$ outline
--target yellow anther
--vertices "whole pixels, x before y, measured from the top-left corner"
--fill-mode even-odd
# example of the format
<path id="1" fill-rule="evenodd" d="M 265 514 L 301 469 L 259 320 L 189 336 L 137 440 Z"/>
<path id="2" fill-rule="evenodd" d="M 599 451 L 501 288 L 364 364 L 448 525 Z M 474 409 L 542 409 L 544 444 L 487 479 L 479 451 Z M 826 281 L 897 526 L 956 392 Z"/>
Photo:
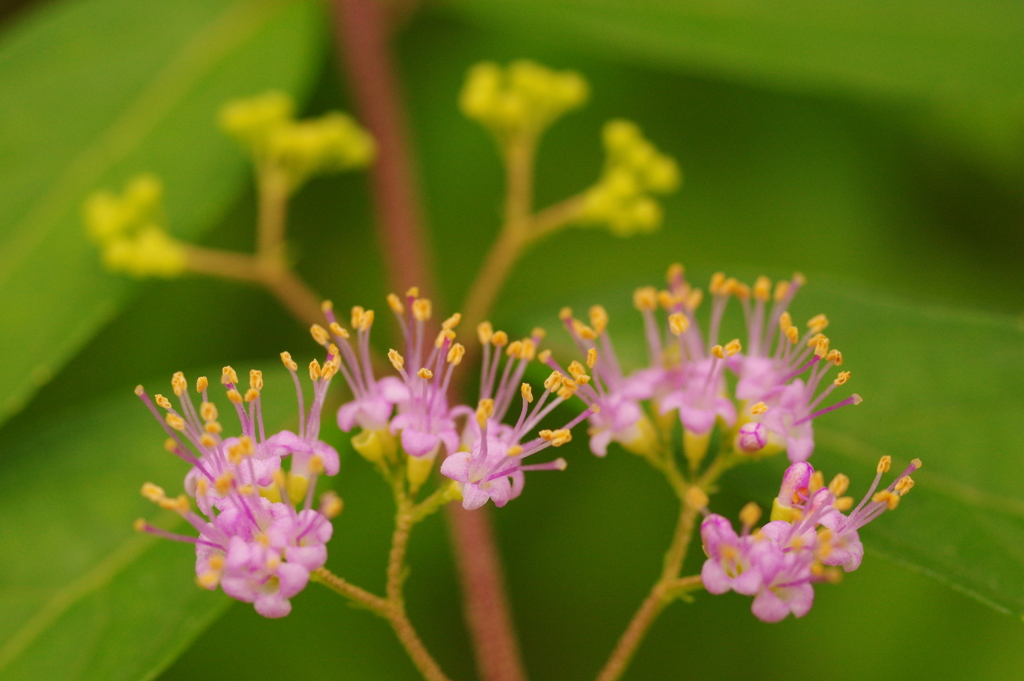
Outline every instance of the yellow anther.
<path id="1" fill-rule="evenodd" d="M 699 510 L 707 507 L 709 500 L 708 496 L 704 490 L 697 486 L 691 486 L 686 489 L 685 498 L 686 503 L 690 508 Z"/>
<path id="2" fill-rule="evenodd" d="M 829 326 L 829 322 L 825 314 L 818 314 L 810 319 L 807 323 L 807 327 L 814 333 L 819 333 Z"/>
<path id="3" fill-rule="evenodd" d="M 824 338 L 824 334 L 818 333 L 809 338 L 807 342 L 807 347 L 815 347 L 820 339 Z"/>
<path id="4" fill-rule="evenodd" d="M 313 324 L 310 328 L 310 332 L 313 339 L 316 343 L 322 346 L 326 346 L 330 337 L 326 329 L 318 324 Z"/>
<path id="5" fill-rule="evenodd" d="M 183 373 L 179 371 L 172 376 L 171 384 L 175 395 L 180 397 L 182 395 L 187 391 L 187 382 Z"/>
<path id="6" fill-rule="evenodd" d="M 653 287 L 642 287 L 635 290 L 633 297 L 634 306 L 638 309 L 644 311 L 653 311 L 657 305 L 657 290 Z"/>
<path id="7" fill-rule="evenodd" d="M 389 349 L 387 356 L 389 360 L 392 365 L 396 370 L 401 371 L 404 367 L 404 358 L 399 352 L 394 349 Z"/>
<path id="8" fill-rule="evenodd" d="M 184 420 L 181 416 L 172 413 L 168 413 L 165 418 L 168 425 L 175 430 L 184 431 L 186 425 Z"/>
<path id="9" fill-rule="evenodd" d="M 681 302 L 681 300 L 666 290 L 660 290 L 657 294 L 657 301 L 659 306 L 663 309 L 667 310 L 673 308 L 677 303 Z"/>
<path id="10" fill-rule="evenodd" d="M 506 332 L 502 331 L 495 331 L 491 339 L 491 343 L 496 347 L 504 347 L 508 342 L 508 336 Z"/>
<path id="11" fill-rule="evenodd" d="M 853 497 L 849 496 L 844 496 L 837 499 L 833 504 L 836 509 L 842 512 L 850 510 L 853 506 L 855 501 Z"/>
<path id="12" fill-rule="evenodd" d="M 845 475 L 840 473 L 833 478 L 828 487 L 830 492 L 837 497 L 841 497 L 849 488 L 849 478 Z"/>
<path id="13" fill-rule="evenodd" d="M 572 375 L 573 379 L 578 379 L 578 378 L 587 374 L 586 370 L 582 364 L 577 361 L 573 361 L 568 368 L 569 373 Z"/>
<path id="14" fill-rule="evenodd" d="M 798 329 L 794 326 L 790 326 L 785 332 L 786 337 L 792 344 L 796 344 L 799 339 L 799 333 Z"/>
<path id="15" fill-rule="evenodd" d="M 898 480 L 894 488 L 897 493 L 901 496 L 905 495 L 915 484 L 913 479 L 909 476 L 904 476 Z"/>
<path id="16" fill-rule="evenodd" d="M 546 337 L 547 333 L 545 329 L 541 327 L 534 327 L 531 331 L 530 335 L 532 340 L 538 342 Z"/>
<path id="17" fill-rule="evenodd" d="M 822 471 L 815 471 L 812 475 L 808 487 L 808 491 L 813 494 L 824 487 L 824 477 Z"/>
<path id="18" fill-rule="evenodd" d="M 771 280 L 764 276 L 759 276 L 755 282 L 753 289 L 753 294 L 755 299 L 763 302 L 767 302 L 771 295 Z"/>
<path id="19" fill-rule="evenodd" d="M 319 379 L 321 375 L 322 371 L 319 362 L 314 358 L 310 363 L 308 368 L 309 370 L 309 375 L 311 380 L 315 381 Z"/>
<path id="20" fill-rule="evenodd" d="M 506 355 L 514 359 L 522 359 L 523 347 L 522 342 L 517 340 L 510 343 L 506 350 Z"/>
<path id="21" fill-rule="evenodd" d="M 402 315 L 405 309 L 399 297 L 393 293 L 389 293 L 387 297 L 387 302 L 392 311 L 398 315 Z"/>
<path id="22" fill-rule="evenodd" d="M 850 376 L 850 371 L 843 371 L 838 374 L 836 379 L 832 382 L 837 386 L 843 385 L 849 380 Z"/>
<path id="23" fill-rule="evenodd" d="M 823 358 L 827 356 L 829 349 L 829 339 L 822 335 L 815 344 L 814 354 L 818 357 Z"/>
<path id="24" fill-rule="evenodd" d="M 430 369 L 426 368 L 422 368 L 417 371 L 417 376 L 423 379 L 428 380 L 432 378 L 434 374 Z"/>
<path id="25" fill-rule="evenodd" d="M 332 322 L 329 326 L 330 331 L 337 337 L 347 340 L 350 336 L 349 332 L 337 322 Z"/>
<path id="26" fill-rule="evenodd" d="M 318 474 L 322 474 L 325 470 L 323 461 L 320 456 L 316 455 L 311 458 L 309 464 L 309 469 L 311 473 Z"/>
<path id="27" fill-rule="evenodd" d="M 552 372 L 543 384 L 546 389 L 551 392 L 556 392 L 561 387 L 563 376 L 558 370 Z"/>
<path id="28" fill-rule="evenodd" d="M 358 329 L 362 321 L 365 310 L 362 306 L 355 306 L 351 309 L 350 322 L 350 326 L 354 329 Z"/>
<path id="29" fill-rule="evenodd" d="M 781 314 L 779 320 L 779 327 L 783 333 L 787 333 L 789 328 L 793 327 L 792 318 L 788 311 Z"/>
<path id="30" fill-rule="evenodd" d="M 339 516 L 343 509 L 343 501 L 334 491 L 327 491 L 320 495 L 319 512 L 330 520 Z"/>
<path id="31" fill-rule="evenodd" d="M 891 467 L 891 456 L 887 455 L 881 457 L 877 465 L 876 470 L 877 473 L 884 473 L 889 471 Z"/>
<path id="32" fill-rule="evenodd" d="M 172 406 L 169 400 L 161 394 L 154 394 L 154 401 L 161 407 L 167 410 L 171 410 Z"/>
<path id="33" fill-rule="evenodd" d="M 331 343 L 328 347 L 328 354 L 336 359 L 331 361 L 336 361 L 340 356 L 340 351 L 337 345 Z"/>
<path id="34" fill-rule="evenodd" d="M 522 354 L 522 358 L 531 361 L 536 357 L 536 345 L 532 338 L 525 338 L 521 341 L 523 347 Z"/>
<path id="35" fill-rule="evenodd" d="M 142 532 L 146 531 L 149 525 L 146 520 L 142 518 L 137 518 L 133 523 L 133 528 L 135 531 Z"/>
<path id="36" fill-rule="evenodd" d="M 412 299 L 418 298 L 420 294 L 420 289 L 416 286 L 412 286 L 407 290 L 406 295 L 407 298 L 414 298 Z"/>
<path id="37" fill-rule="evenodd" d="M 461 313 L 456 312 L 447 319 L 442 323 L 442 328 L 448 330 L 454 329 L 461 321 L 462 317 Z"/>
<path id="38" fill-rule="evenodd" d="M 572 433 L 567 429 L 559 429 L 553 431 L 548 439 L 554 447 L 559 447 L 566 444 L 572 440 Z"/>
<path id="39" fill-rule="evenodd" d="M 595 332 L 599 335 L 606 329 L 609 319 L 608 313 L 603 306 L 595 305 L 590 308 L 589 313 L 589 317 L 591 325 Z"/>
<path id="40" fill-rule="evenodd" d="M 490 343 L 494 333 L 492 324 L 488 321 L 484 321 L 477 325 L 477 333 L 479 341 L 482 345 L 486 345 Z"/>
<path id="41" fill-rule="evenodd" d="M 919 469 L 923 466 L 921 459 L 917 458 L 916 458 L 911 461 L 911 465 L 913 465 L 915 469 Z"/>
<path id="42" fill-rule="evenodd" d="M 577 384 L 582 386 L 587 384 L 591 381 L 591 377 L 588 375 L 582 375 L 576 379 Z"/>
<path id="43" fill-rule="evenodd" d="M 216 439 L 211 435 L 207 433 L 203 433 L 200 438 L 200 442 L 204 447 L 211 448 L 216 445 Z"/>
<path id="44" fill-rule="evenodd" d="M 727 356 L 732 356 L 737 354 L 742 351 L 742 346 L 739 339 L 734 339 L 725 345 L 724 349 Z"/>
<path id="45" fill-rule="evenodd" d="M 523 450 L 522 446 L 518 445 L 511 445 L 506 452 L 506 456 L 513 457 L 520 455 Z"/>
<path id="46" fill-rule="evenodd" d="M 708 290 L 712 295 L 728 295 L 729 291 L 725 288 L 726 280 L 727 282 L 726 275 L 722 272 L 717 272 L 712 275 L 709 283 Z"/>
<path id="47" fill-rule="evenodd" d="M 788 294 L 790 283 L 784 280 L 777 282 L 774 292 L 774 299 L 776 302 L 780 302 L 784 300 Z"/>
<path id="48" fill-rule="evenodd" d="M 711 354 L 716 358 L 720 359 L 724 359 L 725 353 L 723 346 L 719 345 L 716 345 L 711 348 Z"/>
<path id="49" fill-rule="evenodd" d="M 521 383 L 521 395 L 525 402 L 532 403 L 534 399 L 531 385 L 527 383 Z"/>
<path id="50" fill-rule="evenodd" d="M 167 438 L 164 442 L 164 446 L 165 450 L 171 453 L 175 453 L 177 450 L 177 442 L 172 438 Z"/>
<path id="51" fill-rule="evenodd" d="M 669 315 L 668 320 L 670 330 L 676 337 L 686 333 L 690 325 L 688 317 L 683 312 L 676 312 Z"/>
<path id="52" fill-rule="evenodd" d="M 562 376 L 561 381 L 562 387 L 569 390 L 574 391 L 578 386 L 575 381 L 571 378 L 567 376 Z"/>
<path id="53" fill-rule="evenodd" d="M 214 486 L 218 494 L 222 496 L 227 494 L 232 488 L 234 480 L 234 476 L 231 471 L 227 471 L 215 480 Z"/>
<path id="54" fill-rule="evenodd" d="M 842 353 L 835 349 L 831 349 L 825 357 L 825 361 L 833 363 L 837 367 L 842 365 L 843 361 Z"/>
<path id="55" fill-rule="evenodd" d="M 321 379 L 325 381 L 330 381 L 338 371 L 340 364 L 339 359 L 336 357 L 335 359 L 325 362 L 321 372 Z"/>
<path id="56" fill-rule="evenodd" d="M 150 482 L 145 482 L 140 490 L 143 497 L 152 502 L 158 502 L 166 497 L 165 492 L 162 488 Z"/>
<path id="57" fill-rule="evenodd" d="M 238 384 L 238 378 L 236 373 L 234 369 L 230 366 L 225 366 L 222 370 L 222 374 L 221 381 L 223 385 L 232 384 Z"/>
<path id="58" fill-rule="evenodd" d="M 459 343 L 454 343 L 447 353 L 446 361 L 455 366 L 459 365 L 465 355 L 466 351 L 465 347 Z"/>
<path id="59" fill-rule="evenodd" d="M 765 413 L 768 411 L 768 407 L 763 401 L 759 401 L 752 406 L 750 411 L 752 415 L 760 415 Z"/>
<path id="60" fill-rule="evenodd" d="M 323 314 L 327 315 L 328 313 L 332 312 L 334 308 L 332 300 L 328 300 L 324 299 L 321 303 L 320 307 Z"/>
<path id="61" fill-rule="evenodd" d="M 421 298 L 417 298 L 412 304 L 413 315 L 416 320 L 422 322 L 429 320 L 432 315 L 432 304 L 429 299 Z"/>
<path id="62" fill-rule="evenodd" d="M 255 370 L 250 370 L 249 381 L 250 388 L 258 390 L 262 390 L 264 386 L 262 371 L 253 369 Z"/>
<path id="63" fill-rule="evenodd" d="M 435 347 L 439 349 L 443 347 L 446 342 L 450 344 L 454 340 L 456 336 L 455 332 L 449 329 L 441 329 L 438 334 L 435 340 Z"/>
<path id="64" fill-rule="evenodd" d="M 228 448 L 228 459 L 230 463 L 234 465 L 238 465 L 241 461 L 243 456 L 241 447 L 236 444 Z"/>
<path id="65" fill-rule="evenodd" d="M 589 368 L 593 368 L 596 364 L 597 360 L 597 352 L 595 348 L 589 348 L 587 354 L 586 363 Z"/>
<path id="66" fill-rule="evenodd" d="M 569 307 L 562 307 L 559 312 L 559 318 L 563 321 L 573 318 L 573 310 Z"/>
<path id="67" fill-rule="evenodd" d="M 544 350 L 539 353 L 537 357 L 538 361 L 543 364 L 547 364 L 547 363 L 550 358 L 551 354 L 551 350 Z"/>
<path id="68" fill-rule="evenodd" d="M 219 434 L 222 430 L 222 426 L 216 421 L 209 421 L 204 425 L 204 429 L 207 433 L 212 434 Z"/>
<path id="69" fill-rule="evenodd" d="M 286 368 L 292 371 L 297 370 L 298 366 L 296 362 L 292 358 L 289 352 L 281 352 L 280 355 L 282 362 Z"/>
<path id="70" fill-rule="evenodd" d="M 167 498 L 162 499 L 157 502 L 160 507 L 165 510 L 171 510 L 183 515 L 187 514 L 191 509 L 188 497 L 183 494 L 173 499 Z"/>
<path id="71" fill-rule="evenodd" d="M 740 300 L 748 300 L 751 295 L 751 290 L 748 285 L 735 279 L 730 279 L 727 283 L 728 290 Z"/>
<path id="72" fill-rule="evenodd" d="M 666 282 L 670 285 L 683 278 L 685 271 L 683 266 L 679 263 L 671 263 L 667 270 L 666 277 Z"/>
<path id="73" fill-rule="evenodd" d="M 482 427 L 486 424 L 486 421 L 494 414 L 494 400 L 489 398 L 480 400 L 476 414 L 478 424 Z"/>
<path id="74" fill-rule="evenodd" d="M 739 517 L 744 527 L 749 529 L 756 525 L 762 515 L 762 509 L 754 502 L 749 502 L 740 510 Z"/>
<path id="75" fill-rule="evenodd" d="M 202 376 L 197 379 L 196 384 L 196 389 L 197 393 L 201 393 L 207 389 L 209 384 L 207 377 Z"/>
<path id="76" fill-rule="evenodd" d="M 562 387 L 557 390 L 557 396 L 564 401 L 572 398 L 575 393 L 575 388 Z"/>
<path id="77" fill-rule="evenodd" d="M 208 563 L 211 569 L 220 571 L 224 566 L 225 560 L 224 556 L 218 555 L 214 555 L 209 558 Z"/>
<path id="78" fill-rule="evenodd" d="M 889 510 L 894 510 L 899 504 L 901 496 L 887 490 L 881 491 L 872 496 L 872 501 L 876 503 L 886 503 Z"/>
<path id="79" fill-rule="evenodd" d="M 588 340 L 594 340 L 597 336 L 596 332 L 590 327 L 577 320 L 573 320 L 573 330 L 582 338 Z"/>
<path id="80" fill-rule="evenodd" d="M 246 496 L 253 496 L 255 493 L 255 488 L 251 485 L 246 485 L 239 488 L 238 489 L 239 494 Z"/>
<path id="81" fill-rule="evenodd" d="M 371 328 L 375 318 L 375 314 L 373 310 L 366 310 L 362 316 L 361 322 L 358 327 L 358 331 L 367 331 Z"/>
<path id="82" fill-rule="evenodd" d="M 691 312 L 697 310 L 700 306 L 703 300 L 703 291 L 699 289 L 694 289 L 686 296 L 686 306 Z"/>
<path id="83" fill-rule="evenodd" d="M 251 402 L 259 398 L 260 395 L 260 391 L 253 388 L 251 388 L 246 391 L 244 398 L 245 402 Z"/>

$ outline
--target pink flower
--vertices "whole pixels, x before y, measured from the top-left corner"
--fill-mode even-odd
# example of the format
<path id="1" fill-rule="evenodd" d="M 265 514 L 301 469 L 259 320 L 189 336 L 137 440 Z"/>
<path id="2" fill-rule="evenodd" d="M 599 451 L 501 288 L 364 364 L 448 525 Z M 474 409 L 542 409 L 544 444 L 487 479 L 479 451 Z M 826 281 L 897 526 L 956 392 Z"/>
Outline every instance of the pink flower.
<path id="1" fill-rule="evenodd" d="M 717 595 L 732 590 L 745 595 L 755 595 L 761 587 L 763 579 L 759 570 L 755 568 L 751 555 L 754 548 L 754 540 L 746 532 L 741 536 L 737 535 L 730 522 L 725 518 L 716 514 L 711 514 L 701 523 L 701 536 L 704 548 L 708 556 L 702 568 L 701 575 L 702 581 L 707 591 Z"/>
<path id="2" fill-rule="evenodd" d="M 219 585 L 233 598 L 252 603 L 263 617 L 282 617 L 291 611 L 290 598 L 303 589 L 311 571 L 323 566 L 327 556 L 325 544 L 333 530 L 325 513 L 335 511 L 329 503 L 322 512 L 311 509 L 316 477 L 330 468 L 337 473 L 337 452 L 318 440 L 320 413 L 327 385 L 336 370 L 335 357 L 329 354 L 322 369 L 315 360 L 309 369 L 314 381 L 314 400 L 308 415 L 304 412 L 301 389 L 290 357 L 285 353 L 282 357 L 295 379 L 299 397 L 300 433 L 283 432 L 266 438 L 260 405 L 261 373 L 250 373 L 250 388 L 243 396 L 236 387 L 237 379 L 231 367 L 225 367 L 222 379 L 242 425 L 242 436 L 222 439 L 217 409 L 208 399 L 206 378 L 199 379 L 197 388 L 204 398 L 199 410 L 195 410 L 182 374 L 176 374 L 171 384 L 182 405 L 180 413 L 160 394 L 152 401 L 140 385 L 135 391 L 171 437 L 168 449 L 193 466 L 184 483 L 188 494 L 195 497 L 203 516 L 192 511 L 187 495 L 169 499 L 162 488 L 147 482 L 142 494 L 162 508 L 177 512 L 199 532 L 197 537 L 168 532 L 139 519 L 135 528 L 155 535 L 196 545 L 196 577 L 203 588 L 214 589 Z M 286 474 L 281 468 L 281 457 L 293 455 L 291 470 Z M 305 500 L 302 510 L 296 510 L 289 501 L 291 495 Z M 161 419 L 156 404 L 168 411 Z"/>
<path id="3" fill-rule="evenodd" d="M 580 383 L 555 370 L 544 383 L 545 390 L 535 404 L 531 386 L 527 383 L 518 384 L 542 334 L 535 332 L 531 338 L 509 344 L 503 332 L 493 332 L 486 322 L 479 330 L 480 339 L 484 345 L 480 402 L 473 419 L 468 419 L 462 435 L 463 448 L 447 457 L 440 468 L 442 474 L 461 484 L 464 508 L 471 510 L 481 507 L 490 499 L 500 508 L 521 494 L 525 480 L 524 472 L 542 470 L 564 470 L 567 464 L 562 458 L 540 464 L 525 464 L 525 459 L 550 447 L 558 447 L 572 440 L 571 429 L 597 411 L 598 407 L 592 405 L 559 430 L 541 430 L 535 438 L 522 442 L 554 408 L 577 393 Z M 502 423 L 516 393 L 517 383 L 522 404 L 519 417 L 514 427 Z M 507 360 L 499 378 L 501 351 L 507 344 Z"/>

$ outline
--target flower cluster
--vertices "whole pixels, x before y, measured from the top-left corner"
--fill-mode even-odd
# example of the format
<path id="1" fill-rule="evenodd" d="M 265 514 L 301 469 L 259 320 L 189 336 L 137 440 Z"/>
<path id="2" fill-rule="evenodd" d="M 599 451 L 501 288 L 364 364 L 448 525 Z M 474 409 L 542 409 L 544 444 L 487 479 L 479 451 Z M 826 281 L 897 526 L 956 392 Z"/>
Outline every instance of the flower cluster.
<path id="1" fill-rule="evenodd" d="M 504 69 L 494 62 L 483 62 L 476 65 L 469 71 L 460 96 L 460 107 L 464 115 L 477 121 L 492 131 L 502 146 L 519 135 L 536 136 L 563 114 L 584 104 L 588 96 L 588 85 L 580 74 L 570 71 L 557 72 L 529 60 L 517 60 Z"/>
<path id="2" fill-rule="evenodd" d="M 267 437 L 261 408 L 262 372 L 250 371 L 249 388 L 242 394 L 235 371 L 225 366 L 221 379 L 242 427 L 239 436 L 224 437 L 217 408 L 209 399 L 207 378 L 198 378 L 195 389 L 202 397 L 198 411 L 189 393 L 185 377 L 179 372 L 172 378 L 172 387 L 181 407 L 177 410 L 163 394 L 150 397 L 140 385 L 135 391 L 168 433 L 166 449 L 192 466 L 185 479 L 186 493 L 171 499 L 160 487 L 148 482 L 142 488 L 143 495 L 163 508 L 180 514 L 198 533 L 198 537 L 173 533 L 140 519 L 135 523 L 138 530 L 167 538 L 195 544 L 197 582 L 211 591 L 220 585 L 224 592 L 240 601 L 253 603 L 257 612 L 266 617 L 283 617 L 291 611 L 290 598 L 305 588 L 311 572 L 323 566 L 327 557 L 326 543 L 334 531 L 329 519 L 341 512 L 341 500 L 330 491 L 321 496 L 318 509 L 312 509 L 317 475 L 335 475 L 340 467 L 337 451 L 319 440 L 320 418 L 328 386 L 338 367 L 337 355 L 329 355 L 322 367 L 315 359 L 308 367 L 314 386 L 312 404 L 306 410 L 296 364 L 286 352 L 281 358 L 294 379 L 298 397 L 299 432 L 282 431 Z M 290 468 L 286 471 L 281 467 L 283 459 L 290 458 Z M 194 500 L 201 513 L 193 512 L 190 497 Z"/>
<path id="3" fill-rule="evenodd" d="M 131 181 L 120 196 L 104 191 L 90 197 L 84 207 L 84 220 L 89 237 L 101 248 L 105 266 L 112 271 L 121 272 L 140 278 L 148 276 L 171 277 L 179 275 L 185 269 L 186 259 L 182 245 L 170 236 L 164 228 L 161 202 L 163 190 L 160 181 L 149 175 L 141 175 Z"/>
<path id="4" fill-rule="evenodd" d="M 618 237 L 654 231 L 662 224 L 663 210 L 651 194 L 666 194 L 675 191 L 681 183 L 681 174 L 677 164 L 671 157 L 661 153 L 646 139 L 636 124 L 625 120 L 612 120 L 605 124 L 602 136 L 606 154 L 605 166 L 600 180 L 585 193 L 584 208 L 579 220 L 583 224 L 604 224 Z"/>
<path id="5" fill-rule="evenodd" d="M 589 309 L 589 325 L 575 318 L 568 308 L 561 313 L 566 328 L 593 371 L 594 382 L 579 392 L 584 401 L 601 409 L 590 418 L 592 452 L 603 457 L 610 442 L 617 442 L 630 451 L 650 456 L 657 445 L 652 417 L 662 422 L 676 413 L 683 427 L 684 453 L 694 467 L 704 459 L 715 423 L 720 424 L 738 452 L 762 456 L 786 450 L 791 461 L 806 461 L 813 450 L 812 419 L 862 399 L 856 394 L 830 406 L 818 408 L 835 389 L 849 381 L 849 371 L 840 372 L 819 391 L 830 370 L 843 364 L 843 356 L 822 332 L 829 323 L 823 314 L 808 320 L 806 332 L 801 335 L 787 309 L 804 280 L 799 274 L 774 286 L 763 276 L 752 287 L 719 273 L 712 277 L 708 290 L 711 295 L 710 316 L 706 333 L 696 318 L 706 295 L 688 283 L 679 264 L 669 268 L 666 289 L 642 288 L 634 293 L 634 305 L 642 315 L 648 350 L 648 365 L 628 374 L 624 373 L 607 329 L 609 316 L 601 305 Z M 746 348 L 738 338 L 721 344 L 719 335 L 729 299 L 737 298 L 743 310 L 747 328 Z M 569 367 L 570 373 L 581 371 L 578 361 Z M 562 368 L 549 357 L 547 361 L 558 371 Z M 658 308 L 664 312 L 664 322 L 658 322 Z"/>
<path id="6" fill-rule="evenodd" d="M 454 481 L 466 509 L 476 509 L 491 499 L 499 508 L 522 492 L 526 470 L 563 470 L 567 463 L 561 458 L 544 463 L 525 463 L 526 459 L 548 448 L 561 446 L 571 440 L 571 428 L 599 411 L 599 406 L 589 407 L 559 430 L 544 429 L 530 435 L 561 402 L 571 399 L 590 377 L 553 372 L 544 383 L 544 392 L 535 400 L 531 384 L 521 382 L 529 362 L 550 354 L 536 352 L 544 331 L 537 329 L 528 337 L 516 341 L 484 321 L 476 330 L 482 353 L 480 398 L 476 406 L 453 404 L 447 397 L 453 374 L 467 352 L 465 346 L 455 340 L 460 314 L 446 318 L 432 343 L 427 333 L 433 306 L 413 287 L 403 299 L 393 293 L 387 300 L 404 338 L 404 352 L 392 348 L 387 355 L 396 374 L 377 379 L 370 356 L 369 336 L 375 312 L 358 307 L 352 309 L 351 331 L 339 324 L 329 303 L 323 306 L 329 321 L 328 329 L 313 326 L 313 339 L 330 347 L 333 338 L 340 350 L 340 371 L 355 397 L 338 410 L 338 424 L 343 431 L 360 430 L 352 440 L 357 452 L 380 466 L 404 465 L 408 484 L 414 492 L 425 482 L 438 456 L 443 454 L 441 473 Z M 522 403 L 515 425 L 502 423 L 518 396 Z"/>
<path id="7" fill-rule="evenodd" d="M 785 472 L 778 497 L 774 500 L 771 521 L 757 529 L 753 529 L 760 516 L 760 508 L 750 503 L 741 512 L 742 531 L 738 535 L 729 520 L 717 514 L 707 515 L 701 526 L 701 536 L 707 557 L 700 574 L 705 587 L 712 595 L 732 591 L 753 597 L 752 613 L 765 622 L 778 622 L 791 614 L 800 618 L 810 610 L 814 596 L 813 583 L 839 580 L 839 567 L 848 572 L 859 568 L 863 555 L 863 547 L 857 531 L 886 511 L 895 509 L 914 483 L 910 475 L 922 465 L 917 458 L 886 488 L 876 492 L 883 476 L 890 469 L 891 459 L 886 455 L 879 462 L 875 479 L 862 500 L 853 509 L 853 498 L 844 495 L 850 483 L 845 475 L 837 475 L 826 487 L 821 473 L 805 462 L 794 463 Z"/>
<path id="8" fill-rule="evenodd" d="M 294 119 L 294 101 L 282 92 L 271 91 L 255 97 L 229 102 L 220 111 L 220 123 L 223 130 L 238 141 L 251 154 L 256 165 L 261 171 L 277 173 L 287 183 L 289 190 L 294 190 L 312 176 L 365 166 L 373 160 L 376 150 L 373 139 L 351 117 L 339 112 L 330 112 L 318 118 L 298 121 Z"/>

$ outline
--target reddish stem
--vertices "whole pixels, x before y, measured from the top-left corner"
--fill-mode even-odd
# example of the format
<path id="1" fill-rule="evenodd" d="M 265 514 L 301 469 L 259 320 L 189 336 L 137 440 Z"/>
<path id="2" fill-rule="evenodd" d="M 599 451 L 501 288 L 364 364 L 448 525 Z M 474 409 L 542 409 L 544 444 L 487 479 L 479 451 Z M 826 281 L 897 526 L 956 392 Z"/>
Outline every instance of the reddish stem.
<path id="1" fill-rule="evenodd" d="M 417 196 L 408 146 L 402 105 L 388 44 L 387 25 L 383 3 L 378 0 L 332 0 L 335 30 L 341 63 L 353 92 L 357 112 L 377 143 L 378 155 L 371 169 L 373 199 L 378 220 L 378 235 L 383 252 L 389 283 L 401 294 L 408 286 L 417 285 L 432 295 L 436 294 L 426 239 L 420 224 Z"/>
<path id="2" fill-rule="evenodd" d="M 372 172 L 374 202 L 378 217 L 379 233 L 390 285 L 399 293 L 412 284 L 436 295 L 435 282 L 427 253 L 427 241 L 420 225 L 410 157 L 407 148 L 402 109 L 387 42 L 386 22 L 381 4 L 376 0 L 332 0 L 340 60 L 353 89 L 359 115 L 378 143 L 378 157 Z M 486 509 L 469 512 L 452 503 L 447 514 L 464 600 L 464 613 L 474 648 L 479 672 L 484 681 L 521 681 L 525 679 L 505 592 L 499 555 Z"/>

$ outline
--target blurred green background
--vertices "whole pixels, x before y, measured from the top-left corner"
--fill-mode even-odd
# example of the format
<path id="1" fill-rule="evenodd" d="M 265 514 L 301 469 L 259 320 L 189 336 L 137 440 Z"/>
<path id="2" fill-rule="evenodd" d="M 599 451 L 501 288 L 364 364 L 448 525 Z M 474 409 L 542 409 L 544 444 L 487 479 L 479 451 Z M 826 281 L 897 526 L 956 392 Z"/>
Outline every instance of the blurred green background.
<path id="1" fill-rule="evenodd" d="M 1024 679 L 1024 266 L 1024 6 L 998 2 L 763 3 L 461 0 L 425 4 L 404 15 L 395 42 L 439 281 L 438 308 L 458 305 L 498 227 L 503 176 L 490 138 L 458 113 L 455 98 L 468 65 L 524 57 L 584 73 L 593 88 L 590 105 L 556 124 L 543 141 L 538 166 L 538 205 L 545 206 L 591 184 L 601 167 L 600 126 L 610 117 L 634 118 L 658 147 L 681 161 L 686 185 L 665 201 L 666 225 L 657 235 L 621 240 L 597 230 L 563 232 L 526 255 L 493 319 L 514 334 L 543 323 L 556 350 L 566 343 L 554 328 L 560 306 L 607 305 L 619 351 L 643 359 L 631 288 L 660 282 L 668 263 L 681 260 L 699 283 L 719 268 L 744 278 L 804 271 L 810 283 L 796 303 L 797 319 L 825 311 L 865 404 L 822 419 L 814 462 L 829 475 L 842 469 L 863 489 L 879 453 L 926 461 L 912 496 L 864 532 L 869 557 L 841 586 L 822 586 L 809 616 L 769 626 L 749 615 L 749 598 L 700 595 L 665 612 L 625 679 L 784 679 L 818 673 L 834 678 Z M 385 624 L 313 585 L 296 599 L 293 615 L 276 622 L 193 586 L 189 548 L 132 536 L 131 520 L 152 511 L 136 490 L 148 478 L 173 490 L 182 471 L 130 391 L 141 379 L 156 388 L 181 368 L 190 376 L 223 364 L 272 368 L 281 349 L 308 355 L 308 335 L 267 294 L 238 285 L 194 278 L 140 283 L 105 273 L 79 222 L 80 201 L 96 187 L 117 188 L 141 170 L 164 178 L 171 229 L 178 236 L 240 251 L 253 247 L 254 196 L 242 154 L 215 129 L 219 103 L 274 87 L 294 92 L 310 115 L 351 106 L 336 66 L 325 8 L 316 2 L 277 0 L 51 0 L 4 5 L 0 36 L 0 452 L 0 679 L 415 679 L 415 673 Z M 638 459 L 619 450 L 599 461 L 576 441 L 566 473 L 532 476 L 525 496 L 495 515 L 524 655 L 534 679 L 592 678 L 658 571 L 676 514 L 670 490 Z M 300 275 L 339 306 L 381 306 L 386 291 L 364 173 L 315 180 L 293 202 L 289 236 Z M 433 518 L 412 539 L 410 613 L 430 649 L 455 680 L 474 674 L 442 518 Z M 393 509 L 384 485 L 360 458 L 346 454 L 335 486 L 347 504 L 332 541 L 329 568 L 358 584 L 381 590 Z M 711 506 L 732 516 L 749 499 L 768 505 L 784 462 L 771 461 L 733 471 Z M 688 570 L 699 570 L 699 547 L 693 547 Z M 344 449 L 343 436 L 330 426 L 327 437 Z"/>

